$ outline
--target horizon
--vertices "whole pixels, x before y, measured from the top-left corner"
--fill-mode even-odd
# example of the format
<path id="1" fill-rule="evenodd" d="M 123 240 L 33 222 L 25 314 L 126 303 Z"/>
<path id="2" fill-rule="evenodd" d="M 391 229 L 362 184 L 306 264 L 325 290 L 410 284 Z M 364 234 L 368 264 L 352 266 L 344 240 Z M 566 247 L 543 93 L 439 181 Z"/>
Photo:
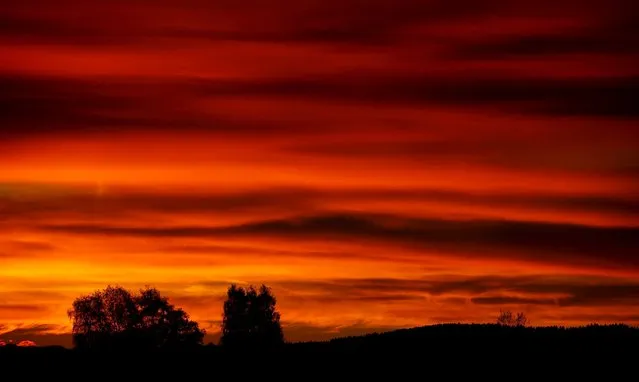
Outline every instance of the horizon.
<path id="1" fill-rule="evenodd" d="M 348 333 L 337 333 L 333 336 L 328 336 L 325 338 L 314 338 L 298 340 L 290 340 L 285 337 L 285 343 L 290 344 L 315 343 L 318 342 L 330 342 L 334 340 L 347 339 L 394 332 L 398 331 L 415 330 L 435 327 L 458 326 L 492 326 L 496 327 L 503 326 L 493 321 L 489 322 L 449 322 L 435 323 L 411 327 L 399 328 L 387 328 L 384 330 L 379 330 L 366 332 Z M 18 334 L 18 338 L 10 332 L 6 332 L 8 336 L 6 340 L 0 337 L 0 347 L 12 344 L 21 347 L 42 347 L 61 346 L 68 349 L 72 349 L 74 347 L 71 333 L 57 334 L 58 338 L 53 337 L 56 335 L 39 335 L 37 339 L 44 339 L 42 343 L 26 338 L 24 334 Z M 564 330 L 579 329 L 586 329 L 594 327 L 602 327 L 606 328 L 615 327 L 625 327 L 631 329 L 639 330 L 639 325 L 630 325 L 622 322 L 601 324 L 593 321 L 592 323 L 576 325 L 541 325 L 527 324 L 522 326 L 523 329 L 560 329 Z M 219 342 L 220 338 L 220 332 L 212 334 L 206 333 L 201 346 L 211 346 L 209 345 L 221 346 Z M 284 325 L 284 332 L 288 328 Z"/>
<path id="2" fill-rule="evenodd" d="M 639 115 L 636 17 L 628 0 L 574 1 L 371 0 L 330 2 L 283 0 L 277 7 L 268 1 L 146 1 L 12 0 L 0 11 L 0 102 L 0 334 L 17 333 L 39 344 L 68 341 L 72 325 L 66 313 L 75 298 L 114 284 L 134 291 L 147 285 L 157 287 L 212 335 L 219 331 L 225 288 L 231 283 L 272 286 L 288 339 L 309 340 L 449 322 L 493 322 L 499 310 L 524 311 L 534 325 L 639 324 Z"/>

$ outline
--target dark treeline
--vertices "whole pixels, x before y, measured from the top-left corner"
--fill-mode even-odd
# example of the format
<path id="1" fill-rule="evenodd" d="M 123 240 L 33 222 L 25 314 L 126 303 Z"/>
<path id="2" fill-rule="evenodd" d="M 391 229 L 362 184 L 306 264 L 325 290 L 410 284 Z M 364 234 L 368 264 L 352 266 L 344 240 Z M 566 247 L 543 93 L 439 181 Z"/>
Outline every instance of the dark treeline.
<path id="1" fill-rule="evenodd" d="M 289 378 L 304 380 L 309 376 L 340 379 L 341 375 L 359 379 L 383 376 L 392 380 L 415 378 L 441 380 L 445 376 L 493 376 L 505 373 L 526 380 L 533 376 L 551 380 L 562 375 L 569 380 L 597 373 L 604 380 L 622 380 L 620 374 L 636 373 L 636 366 L 639 359 L 639 330 L 625 325 L 591 326 L 576 328 L 544 327 L 517 327 L 494 324 L 444 324 L 353 337 L 341 338 L 323 342 L 287 343 L 275 348 L 235 347 L 208 345 L 174 350 L 146 350 L 121 348 L 118 352 L 98 353 L 58 347 L 44 348 L 7 348 L 0 350 L 0 362 L 47 365 L 47 374 L 67 376 L 81 369 L 83 375 L 111 373 L 118 377 L 141 373 L 147 378 L 165 380 L 188 376 L 194 379 L 213 374 L 218 378 Z"/>
<path id="2" fill-rule="evenodd" d="M 495 324 L 444 324 L 343 338 L 322 342 L 285 343 L 275 297 L 267 286 L 243 288 L 233 285 L 227 291 L 227 297 L 223 307 L 222 336 L 219 345 L 203 344 L 204 331 L 184 311 L 175 307 L 154 288 L 146 288 L 135 294 L 114 286 L 77 299 L 68 313 L 73 323 L 74 350 L 59 347 L 37 348 L 0 347 L 0 362 L 48 362 L 64 373 L 80 365 L 104 368 L 104 360 L 109 360 L 109 368 L 131 367 L 155 373 L 170 369 L 195 372 L 197 364 L 215 367 L 242 375 L 261 370 L 268 370 L 278 367 L 278 372 L 295 373 L 296 368 L 306 368 L 303 374 L 340 373 L 346 370 L 357 373 L 372 374 L 381 370 L 428 372 L 440 371 L 453 372 L 484 369 L 502 370 L 517 367 L 517 372 L 533 373 L 543 370 L 554 373 L 558 370 L 574 372 L 594 367 L 619 369 L 634 366 L 639 358 L 639 329 L 625 325 L 593 325 L 572 328 L 554 327 L 529 327 L 524 313 L 501 312 Z M 229 370 L 229 365 L 242 361 L 246 364 Z"/>

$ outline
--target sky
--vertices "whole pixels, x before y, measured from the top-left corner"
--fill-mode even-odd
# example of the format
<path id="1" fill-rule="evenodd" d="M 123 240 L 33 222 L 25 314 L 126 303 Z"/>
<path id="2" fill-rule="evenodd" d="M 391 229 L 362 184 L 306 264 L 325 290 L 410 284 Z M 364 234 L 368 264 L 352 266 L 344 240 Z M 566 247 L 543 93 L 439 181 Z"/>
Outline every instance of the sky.
<path id="1" fill-rule="evenodd" d="M 154 285 L 209 332 L 207 340 L 217 340 L 225 290 L 230 283 L 270 285 L 278 299 L 285 335 L 292 342 L 447 322 L 494 322 L 500 310 L 525 311 L 533 325 L 575 325 L 616 322 L 639 324 L 639 50 L 639 20 L 634 1 L 376 0 L 244 0 L 110 0 L 7 0 L 0 5 L 0 255 L 0 339 L 70 345 L 68 311 L 74 298 L 111 284 L 133 289 Z"/>

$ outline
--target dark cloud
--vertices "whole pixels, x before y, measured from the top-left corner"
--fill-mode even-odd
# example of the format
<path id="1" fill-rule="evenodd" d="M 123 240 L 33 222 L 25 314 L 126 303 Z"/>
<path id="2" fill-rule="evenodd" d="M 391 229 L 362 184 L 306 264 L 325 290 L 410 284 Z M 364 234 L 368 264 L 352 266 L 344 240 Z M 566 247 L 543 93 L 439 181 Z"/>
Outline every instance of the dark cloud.
<path id="1" fill-rule="evenodd" d="M 82 129 L 93 129 L 123 121 L 110 117 L 105 112 L 109 110 L 119 110 L 123 113 L 136 105 L 126 94 L 112 95 L 101 91 L 105 86 L 98 83 L 70 80 L 25 77 L 17 76 L 1 76 L 0 81 L 3 90 L 0 94 L 1 106 L 1 121 L 3 125 L 15 126 L 2 134 L 18 134 L 19 130 L 26 128 L 30 130 L 34 129 L 51 130 L 78 127 Z M 29 127 L 35 125 L 42 125 L 43 121 L 47 121 L 47 127 Z M 135 124 L 141 124 L 138 119 Z"/>
<path id="2" fill-rule="evenodd" d="M 5 245 L 10 249 L 18 251 L 23 254 L 26 252 L 49 252 L 53 251 L 57 249 L 57 247 L 51 244 L 46 242 L 28 241 L 10 241 L 2 244 Z"/>
<path id="3" fill-rule="evenodd" d="M 551 315 L 539 314 L 539 319 L 551 321 L 559 319 L 567 321 L 574 321 L 596 323 L 624 323 L 626 324 L 639 322 L 639 315 L 633 314 L 626 314 L 622 312 L 618 313 L 609 313 L 601 311 L 595 314 L 581 313 L 572 313 Z"/>
<path id="4" fill-rule="evenodd" d="M 328 3 L 311 0 L 279 1 L 276 7 L 269 1 L 255 0 L 238 3 L 230 1 L 203 2 L 198 0 L 182 1 L 179 6 L 172 2 L 121 1 L 95 2 L 89 5 L 77 0 L 52 3 L 42 0 L 31 0 L 11 3 L 3 8 L 3 15 L 0 19 L 0 31 L 13 41 L 48 44 L 99 45 L 166 44 L 165 39 L 176 39 L 183 43 L 192 39 L 247 41 L 326 43 L 359 45 L 389 43 L 408 38 L 403 31 L 410 27 L 463 21 L 467 23 L 493 15 L 499 15 L 503 18 L 528 16 L 538 18 L 565 17 L 569 16 L 585 18 L 594 14 L 621 23 L 621 16 L 632 14 L 632 4 L 625 0 L 611 0 L 604 11 L 598 1 L 537 1 L 534 6 L 503 0 L 470 1 L 466 0 L 405 0 L 400 3 L 390 0 L 349 0 L 336 3 Z"/>
<path id="5" fill-rule="evenodd" d="M 0 122 L 8 128 L 0 130 L 0 137 L 11 138 L 24 137 L 34 133 L 57 133 L 64 132 L 85 133 L 125 131 L 133 128 L 139 130 L 183 129 L 232 132 L 239 130 L 245 133 L 258 133 L 264 130 L 274 130 L 265 123 L 240 123 L 236 120 L 227 119 L 206 113 L 198 113 L 186 107 L 193 97 L 190 81 L 175 84 L 165 79 L 152 81 L 122 80 L 101 81 L 94 79 L 82 79 L 11 75 L 13 76 L 0 76 L 0 86 L 4 89 L 0 94 Z"/>
<path id="6" fill-rule="evenodd" d="M 370 294 L 365 291 L 343 291 L 340 293 L 336 293 L 321 295 L 307 296 L 306 298 L 314 303 L 322 303 L 331 304 L 343 302 L 347 302 L 358 303 L 358 302 L 379 304 L 399 302 L 400 303 L 417 303 L 425 301 L 425 296 L 406 293 L 386 293 L 378 295 Z"/>
<path id="7" fill-rule="evenodd" d="M 35 305 L 25 304 L 0 304 L 0 312 L 39 312 L 46 311 L 48 307 Z"/>
<path id="8" fill-rule="evenodd" d="M 129 236 L 154 237 L 201 237 L 212 236 L 219 233 L 220 228 L 210 227 L 190 226 L 186 226 L 166 228 L 128 227 L 89 225 L 76 224 L 74 225 L 50 225 L 40 226 L 39 228 L 44 231 L 70 233 L 82 235 Z"/>
<path id="9" fill-rule="evenodd" d="M 601 138 L 601 128 L 591 129 L 581 127 L 577 136 L 573 134 L 563 136 L 557 134 L 555 143 L 544 150 L 539 149 L 540 142 L 513 139 L 506 136 L 500 136 L 481 141 L 442 137 L 436 140 L 423 140 L 372 142 L 330 142 L 300 143 L 284 149 L 298 155 L 337 157 L 353 159 L 373 159 L 406 160 L 427 165 L 452 164 L 459 166 L 473 167 L 479 165 L 523 171 L 532 170 L 555 170 L 598 174 L 639 175 L 639 156 L 634 159 L 634 154 L 629 153 L 628 160 L 619 160 L 623 151 L 619 149 L 613 150 L 605 146 L 593 146 L 592 142 Z M 528 195 L 494 195 L 492 202 L 499 201 L 505 196 L 504 203 L 529 203 L 535 206 L 546 204 L 559 204 L 565 201 L 562 207 L 595 206 L 600 202 L 606 204 L 605 198 L 591 195 L 536 195 L 537 199 Z M 442 191 L 439 196 L 437 190 L 416 190 L 406 194 L 410 198 L 419 194 L 447 199 L 454 198 L 464 199 L 481 198 L 489 200 L 491 195 L 465 195 Z M 619 143 L 639 135 L 629 129 L 620 128 L 611 131 L 609 137 L 613 136 Z M 627 207 L 632 211 L 637 211 L 637 200 L 631 200 Z M 595 162 L 588 159 L 596 156 L 600 159 Z"/>
<path id="10" fill-rule="evenodd" d="M 208 280 L 204 281 L 201 281 L 196 284 L 212 288 L 226 288 L 233 284 L 233 281 L 229 280 Z"/>
<path id="11" fill-rule="evenodd" d="M 556 305 L 557 301 L 553 299 L 529 298 L 514 297 L 500 296 L 495 296 L 493 297 L 476 297 L 471 299 L 471 302 L 475 304 L 494 305 L 511 305 L 515 304 L 520 305 Z"/>
<path id="12" fill-rule="evenodd" d="M 559 300 L 559 304 L 563 306 L 635 306 L 639 300 L 639 285 L 585 285 L 573 287 L 573 296 L 569 298 Z"/>
<path id="13" fill-rule="evenodd" d="M 539 181 L 525 171 L 533 169 L 557 182 L 557 171 L 591 185 L 593 175 L 601 175 L 602 189 L 619 191 L 617 180 L 639 174 L 638 156 L 631 151 L 636 132 L 620 133 L 617 119 L 637 119 L 638 73 L 630 66 L 639 45 L 634 0 L 542 0 L 534 2 L 451 0 L 418 0 L 274 1 L 137 0 L 87 1 L 75 0 L 23 0 L 4 2 L 0 14 L 0 40 L 5 50 L 0 71 L 0 139 L 9 143 L 3 153 L 16 164 L 12 178 L 38 177 L 26 157 L 38 157 L 39 134 L 56 134 L 54 144 L 68 137 L 84 142 L 93 132 L 136 133 L 172 132 L 186 140 L 214 137 L 220 145 L 234 147 L 234 137 L 260 142 L 265 137 L 291 147 L 265 147 L 264 153 L 288 166 L 306 160 L 326 171 L 328 160 L 398 159 L 421 171 L 424 164 L 436 164 L 444 171 L 451 162 L 481 172 L 486 164 L 518 174 L 521 186 Z M 413 261 L 397 259 L 397 251 L 421 252 L 436 257 L 443 253 L 477 260 L 493 258 L 632 270 L 639 268 L 639 228 L 608 227 L 498 220 L 458 221 L 375 214 L 376 202 L 445 203 L 496 208 L 540 209 L 574 221 L 591 212 L 602 224 L 636 219 L 639 209 L 631 180 L 626 197 L 588 196 L 577 187 L 568 195 L 471 194 L 437 190 L 257 190 L 224 195 L 125 191 L 100 193 L 64 187 L 54 191 L 29 184 L 17 190 L 0 184 L 0 230 L 24 230 L 28 236 L 55 233 L 145 238 L 169 254 L 260 251 L 266 258 L 307 256 L 311 259 L 385 256 L 390 261 Z M 556 305 L 557 310 L 567 307 L 630 307 L 637 302 L 638 286 L 630 280 L 487 276 L 408 280 L 392 279 L 337 280 L 281 283 L 291 294 L 312 290 L 311 303 L 392 303 L 419 304 L 430 299 L 449 304 L 494 305 Z M 207 244 L 182 239 L 238 239 L 249 242 L 254 237 L 286 241 L 335 240 L 386 249 L 387 255 L 277 250 Z M 294 338 L 324 338 L 372 330 L 367 322 L 347 327 L 320 327 L 291 323 L 286 334 Z M 370 143 L 361 129 L 390 129 L 401 138 L 401 129 L 412 127 L 441 138 L 443 142 L 421 142 L 407 133 L 406 142 Z M 13 241 L 0 241 L 2 261 L 34 252 L 66 251 L 44 242 Z M 505 138 L 474 130 L 473 116 L 485 113 L 512 114 L 497 122 Z M 182 160 L 176 142 L 173 150 L 156 150 L 151 139 L 126 144 L 170 162 Z M 12 333 L 43 344 L 51 336 L 45 328 L 21 327 Z M 219 297 L 177 296 L 175 302 L 202 308 L 219 304 Z M 585 127 L 570 134 L 550 132 L 567 117 L 581 117 Z M 0 305 L 1 312 L 39 314 L 40 306 L 16 303 Z M 451 110 L 470 114 L 468 123 L 439 117 Z M 52 159 L 50 165 L 67 173 L 66 163 L 74 161 L 66 154 Z M 179 214 L 196 214 L 212 223 L 187 225 Z M 223 213 L 249 222 L 220 227 Z M 251 107 L 254 101 L 277 106 L 270 114 Z M 464 139 L 440 131 L 455 123 Z M 355 207 L 357 201 L 371 214 L 338 212 Z M 528 135 L 518 133 L 540 124 L 539 116 L 549 124 Z M 345 144 L 313 138 L 335 133 Z M 69 287 L 94 285 L 91 281 L 70 280 Z M 309 109 L 292 110 L 291 98 Z M 234 70 L 216 70 L 217 62 Z M 143 220 L 152 214 L 153 227 Z M 24 164 L 26 174 L 14 174 Z M 512 121 L 512 134 L 503 125 Z M 308 61 L 303 53 L 318 54 Z M 488 181 L 493 174 L 480 173 Z M 166 221 L 174 226 L 156 226 Z"/>
<path id="14" fill-rule="evenodd" d="M 44 324 L 39 324 L 37 325 L 22 325 L 17 328 L 7 332 L 1 334 L 7 338 L 12 337 L 27 337 L 35 335 L 39 335 L 54 331 L 60 330 L 60 325 Z"/>
<path id="15" fill-rule="evenodd" d="M 178 307 L 188 306 L 191 308 L 209 308 L 218 307 L 224 302 L 225 296 L 221 295 L 200 296 L 174 295 L 171 299 L 171 303 L 175 304 Z M 224 284 L 229 285 L 230 283 Z"/>
<path id="16" fill-rule="evenodd" d="M 183 192 L 164 193 L 138 189 L 115 189 L 97 194 L 94 187 L 55 187 L 37 184 L 4 184 L 0 196 L 0 220 L 16 219 L 53 214 L 82 217 L 93 215 L 106 216 L 142 212 L 187 213 L 220 213 L 302 211 L 319 210 L 324 203 L 346 204 L 357 202 L 387 201 L 421 203 L 447 203 L 504 208 L 522 208 L 561 211 L 612 213 L 639 216 L 639 199 L 631 196 L 619 197 L 588 195 L 516 194 L 504 192 L 483 193 L 479 194 L 433 189 L 414 190 L 388 189 L 316 190 L 309 188 L 280 188 L 239 191 L 231 193 Z M 41 251 L 47 249 L 48 243 L 39 243 Z"/>
<path id="17" fill-rule="evenodd" d="M 65 294 L 57 292 L 49 291 L 43 287 L 23 290 L 19 289 L 12 289 L 8 291 L 4 291 L 0 292 L 0 301 L 46 301 L 61 301 L 68 297 Z M 28 306 L 26 310 L 31 310 L 35 311 L 39 310 L 37 306 Z M 43 305 L 41 310 L 47 309 L 48 306 Z M 26 304 L 18 304 L 23 306 Z"/>
<path id="18" fill-rule="evenodd" d="M 389 294 L 403 294 L 440 296 L 459 293 L 472 295 L 498 291 L 505 289 L 512 283 L 516 283 L 520 279 L 510 279 L 493 276 L 474 278 L 453 278 L 449 280 L 444 279 L 402 279 L 384 278 L 362 279 L 341 279 L 322 281 L 281 281 L 273 284 L 292 291 L 310 292 L 334 294 L 339 296 L 347 293 L 357 297 L 370 296 L 377 296 Z"/>
<path id="19" fill-rule="evenodd" d="M 388 0 L 352 0 L 330 4 L 309 0 L 279 2 L 274 10 L 272 2 L 257 0 L 239 3 L 223 1 L 213 3 L 190 0 L 181 2 L 179 8 L 175 3 L 135 1 L 129 2 L 97 2 L 89 7 L 81 1 L 65 1 L 66 6 L 56 3 L 56 7 L 43 0 L 31 0 L 12 3 L 5 7 L 0 23 L 0 32 L 14 41 L 37 43 L 86 45 L 124 45 L 150 43 L 161 44 L 167 38 L 185 41 L 195 39 L 245 41 L 332 43 L 367 44 L 388 42 L 398 30 L 409 25 L 421 24 L 484 14 L 495 10 L 505 2 L 492 0 L 479 3 L 466 0 L 447 1 L 435 0 L 424 1 L 406 0 L 399 4 Z M 60 12 L 60 7 L 70 11 Z M 268 12 L 269 18 L 263 17 Z M 231 19 L 232 23 L 224 22 Z"/>
<path id="20" fill-rule="evenodd" d="M 489 276 L 476 277 L 444 276 L 436 279 L 341 279 L 321 281 L 288 281 L 274 282 L 273 285 L 286 290 L 294 296 L 297 292 L 303 296 L 310 293 L 321 298 L 340 298 L 366 301 L 367 296 L 380 301 L 391 300 L 398 296 L 411 296 L 410 300 L 419 300 L 431 295 L 441 302 L 455 295 L 467 295 L 471 303 L 487 305 L 555 305 L 560 307 L 579 306 L 634 306 L 639 298 L 639 283 L 630 280 L 624 281 L 611 278 L 561 276 L 521 276 L 517 277 Z"/>
<path id="21" fill-rule="evenodd" d="M 54 333 L 65 329 L 58 325 L 46 324 L 40 324 L 38 325 L 22 325 L 15 329 L 2 333 L 2 338 L 5 340 L 10 340 L 16 342 L 16 343 L 23 340 L 32 341 L 38 344 L 38 346 L 63 346 L 68 348 L 72 347 L 72 333 Z M 0 325 L 0 332 L 2 332 L 2 325 Z"/>
<path id="22" fill-rule="evenodd" d="M 479 220 L 466 221 L 426 219 L 411 219 L 381 215 L 327 215 L 321 216 L 261 221 L 227 227 L 183 226 L 160 228 L 84 224 L 64 225 L 42 225 L 37 228 L 44 231 L 89 235 L 159 237 L 261 237 L 296 239 L 314 237 L 328 239 L 355 239 L 373 243 L 383 243 L 401 246 L 405 245 L 425 249 L 435 249 L 453 252 L 465 256 L 522 257 L 529 261 L 574 263 L 591 266 L 638 267 L 639 261 L 635 256 L 639 248 L 639 229 L 632 227 L 595 227 L 566 224 Z"/>
<path id="23" fill-rule="evenodd" d="M 364 48 L 371 44 L 386 44 L 389 53 L 404 54 L 402 46 L 406 44 L 419 51 L 409 55 L 411 61 L 423 60 L 426 68 L 435 61 L 450 60 L 446 52 L 455 51 L 457 63 L 503 55 L 593 53 L 613 57 L 633 52 L 637 42 L 636 16 L 631 3 L 624 0 L 612 0 L 603 10 L 599 2 L 545 1 L 534 6 L 501 0 L 481 1 L 429 1 L 353 0 L 329 4 L 312 0 L 288 2 L 274 11 L 271 1 L 214 4 L 191 0 L 179 6 L 169 2 L 99 2 L 90 6 L 79 0 L 66 1 L 67 6 L 36 0 L 16 2 L 6 5 L 0 18 L 0 30 L 3 40 L 15 45 L 92 46 L 113 45 L 132 51 L 138 46 L 145 51 L 164 52 L 188 43 L 197 44 L 207 40 L 318 43 L 337 48 L 344 43 Z M 599 78 L 549 79 L 540 74 L 539 78 L 525 79 L 492 73 L 488 75 L 470 70 L 463 76 L 428 75 L 398 70 L 390 64 L 386 70 L 318 76 L 310 73 L 297 77 L 209 80 L 200 78 L 108 79 L 79 76 L 63 78 L 9 74 L 0 77 L 0 137 L 55 131 L 80 131 L 84 132 L 139 129 L 199 129 L 211 131 L 260 133 L 312 131 L 305 122 L 303 130 L 278 123 L 246 121 L 239 114 L 230 119 L 195 111 L 188 106 L 203 97 L 288 97 L 370 104 L 488 108 L 517 113 L 621 117 L 637 117 L 638 111 L 634 97 L 638 89 L 637 77 L 609 76 Z M 501 16 L 501 23 L 522 17 L 539 20 L 539 29 L 520 34 L 506 30 L 501 34 L 483 36 L 481 29 L 464 31 L 467 26 L 493 15 Z M 573 19 L 587 25 L 576 31 L 547 32 L 542 21 L 554 18 Z M 421 40 L 446 47 L 443 58 L 438 52 L 421 55 Z M 434 32 L 439 25 L 458 25 L 463 33 L 455 38 L 454 28 L 448 33 Z M 469 34 L 478 34 L 481 38 L 468 38 Z M 410 33 L 412 27 L 422 32 Z"/>
<path id="24" fill-rule="evenodd" d="M 496 36 L 490 40 L 468 43 L 461 43 L 450 48 L 454 52 L 453 57 L 460 59 L 506 59 L 521 56 L 539 56 L 575 54 L 595 54 L 615 56 L 631 55 L 638 53 L 639 39 L 639 17 L 634 9 L 636 5 L 626 1 L 615 1 L 604 9 L 599 9 L 596 16 L 584 17 L 585 25 L 564 28 L 558 31 L 546 31 L 541 29 L 536 33 L 504 35 Z"/>
<path id="25" fill-rule="evenodd" d="M 506 221 L 458 221 L 448 220 L 406 219 L 384 216 L 348 215 L 334 215 L 285 220 L 273 220 L 217 229 L 211 234 L 248 235 L 259 235 L 291 238 L 308 236 L 331 237 L 350 237 L 374 241 L 378 240 L 399 244 L 417 245 L 424 248 L 457 249 L 465 252 L 486 254 L 497 253 L 502 249 L 508 252 L 528 252 L 530 260 L 550 260 L 560 253 L 567 258 L 579 259 L 604 265 L 609 261 L 630 266 L 638 266 L 634 255 L 639 248 L 638 232 L 636 228 L 620 228 L 592 227 L 575 225 Z M 185 233 L 179 230 L 174 233 Z"/>
<path id="26" fill-rule="evenodd" d="M 614 212 L 634 215 L 639 213 L 639 200 L 632 197 L 615 197 L 592 195 L 545 195 L 541 193 L 533 194 L 497 193 L 484 193 L 478 194 L 441 190 L 415 190 L 381 191 L 369 190 L 350 193 L 345 193 L 353 198 L 362 200 L 381 199 L 399 200 L 421 202 L 446 202 L 464 205 L 475 205 L 480 206 L 526 208 L 559 211 L 557 210 L 591 212 Z"/>
<path id="27" fill-rule="evenodd" d="M 633 96 L 639 88 L 639 80 L 635 78 L 569 79 L 522 79 L 502 77 L 484 78 L 399 77 L 359 76 L 348 75 L 343 77 L 285 79 L 231 84 L 213 83 L 206 85 L 206 94 L 210 97 L 253 95 L 273 97 L 304 97 L 315 100 L 322 99 L 358 103 L 416 105 L 441 105 L 467 107 L 489 107 L 519 113 L 622 117 L 636 117 L 639 112 Z"/>
<path id="28" fill-rule="evenodd" d="M 355 258 L 384 260 L 386 258 L 376 254 L 358 253 L 339 251 L 332 251 L 284 250 L 253 246 L 231 246 L 209 245 L 203 244 L 201 245 L 189 245 L 162 247 L 157 248 L 159 251 L 169 253 L 196 254 L 208 255 L 215 254 L 228 254 L 239 255 L 258 254 L 265 257 L 272 258 L 292 258 L 309 257 L 315 259 L 332 259 Z"/>
<path id="29" fill-rule="evenodd" d="M 0 194 L 0 221 L 28 221 L 36 217 L 58 217 L 65 216 L 70 218 L 83 219 L 93 216 L 109 217 L 135 215 L 141 212 L 151 212 L 167 214 L 202 214 L 225 213 L 229 214 L 282 212 L 282 209 L 309 210 L 317 202 L 315 194 L 311 191 L 305 192 L 298 189 L 260 190 L 231 193 L 209 193 L 205 191 L 197 193 L 157 193 L 147 190 L 111 190 L 98 194 L 94 187 L 79 186 L 75 187 L 54 187 L 37 184 L 24 184 L 18 185 L 4 184 L 4 192 Z"/>
<path id="30" fill-rule="evenodd" d="M 513 37 L 507 37 L 502 41 L 493 41 L 482 44 L 477 43 L 457 47 L 457 56 L 469 59 L 501 59 L 519 56 L 533 56 L 538 55 L 598 53 L 603 54 L 634 54 L 638 53 L 636 31 L 622 31 L 616 36 L 603 36 L 592 30 L 592 34 L 580 35 L 571 35 L 570 33 L 553 35 L 540 35 Z"/>
<path id="31" fill-rule="evenodd" d="M 0 85 L 4 88 L 0 95 L 0 123 L 5 126 L 0 137 L 14 137 L 36 132 L 73 131 L 77 132 L 120 131 L 135 129 L 180 129 L 239 134 L 310 134 L 308 129 L 300 129 L 298 124 L 286 123 L 284 116 L 278 121 L 255 121 L 238 114 L 231 117 L 221 117 L 224 110 L 220 109 L 217 114 L 214 105 L 206 112 L 195 110 L 188 105 L 203 99 L 238 97 L 290 98 L 347 102 L 355 105 L 454 106 L 466 108 L 489 108 L 518 113 L 579 116 L 637 117 L 639 112 L 634 97 L 639 89 L 639 80 L 635 77 L 617 77 L 594 79 L 520 79 L 503 77 L 481 78 L 471 76 L 463 78 L 425 77 L 420 75 L 392 76 L 375 74 L 365 75 L 340 75 L 321 77 L 242 80 L 198 81 L 185 80 L 177 83 L 165 79 L 153 82 L 138 80 L 101 82 L 96 80 L 70 80 L 22 77 L 0 77 Z"/>
<path id="32" fill-rule="evenodd" d="M 396 326 L 375 326 L 365 322 L 359 322 L 347 325 L 340 326 L 336 325 L 314 325 L 309 323 L 297 322 L 283 322 L 283 326 L 287 341 L 293 342 L 308 341 L 327 341 L 336 338 L 361 335 L 371 333 L 380 333 L 389 331 L 399 328 Z"/>

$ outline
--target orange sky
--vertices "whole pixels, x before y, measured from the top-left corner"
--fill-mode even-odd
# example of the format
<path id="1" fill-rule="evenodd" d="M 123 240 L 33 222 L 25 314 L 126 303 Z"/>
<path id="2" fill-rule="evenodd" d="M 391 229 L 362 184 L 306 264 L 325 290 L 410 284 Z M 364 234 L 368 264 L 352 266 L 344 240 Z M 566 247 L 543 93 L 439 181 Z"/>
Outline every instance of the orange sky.
<path id="1" fill-rule="evenodd" d="M 288 340 L 304 340 L 442 322 L 491 322 L 500 309 L 525 310 L 534 324 L 639 323 L 639 142 L 637 94 L 639 81 L 637 20 L 630 1 L 538 1 L 534 2 L 449 0 L 289 1 L 148 1 L 14 0 L 2 5 L 0 16 L 0 339 L 36 339 L 40 344 L 69 343 L 66 311 L 75 297 L 114 283 L 131 289 L 153 284 L 194 317 L 215 338 L 220 319 L 223 293 L 228 283 L 265 283 L 274 288 Z"/>

